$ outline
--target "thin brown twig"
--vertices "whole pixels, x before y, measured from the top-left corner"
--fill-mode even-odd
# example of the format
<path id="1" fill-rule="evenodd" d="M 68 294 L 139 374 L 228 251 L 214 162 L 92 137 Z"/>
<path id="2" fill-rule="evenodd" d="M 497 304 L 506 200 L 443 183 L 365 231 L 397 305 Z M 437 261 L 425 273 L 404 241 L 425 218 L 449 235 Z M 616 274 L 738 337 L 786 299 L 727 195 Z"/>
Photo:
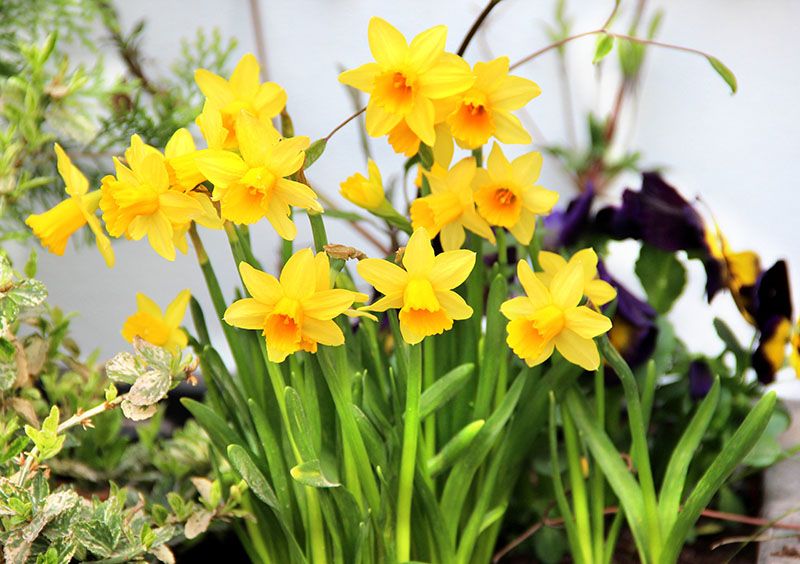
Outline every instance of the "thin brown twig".
<path id="1" fill-rule="evenodd" d="M 699 55 L 706 58 L 710 57 L 709 54 L 698 49 L 641 38 L 619 33 L 612 32 L 604 28 L 601 28 L 585 32 L 564 38 L 556 42 L 546 46 L 522 58 L 510 66 L 508 70 L 512 70 L 534 59 L 547 52 L 560 47 L 568 43 L 578 39 L 593 35 L 604 34 L 617 39 L 625 40 L 640 44 L 654 46 Z"/>
<path id="2" fill-rule="evenodd" d="M 262 81 L 268 81 L 268 74 L 266 64 L 267 58 L 265 38 L 263 32 L 263 20 L 261 14 L 259 0 L 250 0 L 249 4 L 251 15 L 251 19 L 257 55 L 260 65 L 260 73 Z"/>
<path id="3" fill-rule="evenodd" d="M 701 511 L 701 516 L 712 519 L 737 523 L 759 527 L 793 531 L 800 533 L 800 524 L 795 524 L 776 522 L 766 519 L 708 509 Z M 563 525 L 565 520 L 561 518 L 550 519 L 546 516 L 549 509 L 545 513 L 545 517 L 538 521 L 515 538 L 494 555 L 492 562 L 496 564 L 504 557 L 543 527 L 553 527 Z M 609 506 L 602 511 L 604 515 L 616 514 L 620 509 L 615 506 Z"/>
<path id="4" fill-rule="evenodd" d="M 346 125 L 366 111 L 366 106 L 365 106 L 347 118 L 342 122 L 335 127 L 324 139 L 326 142 L 330 140 L 331 137 Z"/>
<path id="5" fill-rule="evenodd" d="M 487 4 L 478 16 L 466 34 L 457 52 L 458 56 L 463 56 L 471 41 L 483 23 L 495 6 L 499 4 L 501 0 L 489 0 L 488 4 Z"/>

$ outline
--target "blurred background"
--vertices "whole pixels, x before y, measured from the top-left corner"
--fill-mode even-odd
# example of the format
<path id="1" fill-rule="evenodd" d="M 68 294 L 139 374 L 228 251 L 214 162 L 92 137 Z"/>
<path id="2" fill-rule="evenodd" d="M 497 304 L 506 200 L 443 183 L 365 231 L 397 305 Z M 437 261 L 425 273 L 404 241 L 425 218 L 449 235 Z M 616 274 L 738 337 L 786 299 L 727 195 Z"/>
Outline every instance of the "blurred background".
<path id="1" fill-rule="evenodd" d="M 800 89 L 800 37 L 800 3 L 793 0 L 648 0 L 647 11 L 665 10 L 658 40 L 700 49 L 718 56 L 736 73 L 740 91 L 734 96 L 701 56 L 650 48 L 636 99 L 622 108 L 618 153 L 641 150 L 643 168 L 662 168 L 668 181 L 690 199 L 701 194 L 736 250 L 755 249 L 766 266 L 781 258 L 788 259 L 796 306 L 800 304 L 800 254 L 796 237 L 800 202 L 797 197 L 797 166 L 800 161 L 800 107 L 795 100 Z M 256 36 L 264 39 L 266 76 L 286 88 L 296 132 L 317 140 L 353 112 L 352 100 L 337 80 L 340 67 L 353 67 L 369 60 L 366 25 L 373 14 L 387 19 L 409 37 L 440 22 L 449 27 L 448 49 L 454 51 L 484 4 L 476 1 L 382 0 L 194 0 L 190 2 L 141 0 L 115 3 L 124 29 L 146 19 L 142 48 L 145 62 L 156 74 L 168 72 L 179 52 L 181 39 L 194 34 L 198 28 L 218 28 L 223 36 L 239 39 L 232 61 L 248 51 L 260 55 Z M 164 306 L 186 287 L 211 311 L 209 300 L 192 250 L 172 263 L 162 260 L 147 244 L 115 240 L 117 267 L 108 271 L 96 249 L 70 244 L 63 258 L 40 252 L 39 278 L 49 286 L 52 304 L 80 313 L 73 323 L 76 338 L 84 349 L 98 347 L 104 359 L 127 347 L 119 331 L 126 317 L 135 311 L 135 291 L 142 291 Z M 565 106 L 564 82 L 554 51 L 520 68 L 517 73 L 537 81 L 544 93 L 527 106 L 526 127 L 533 123 L 536 144 L 587 143 L 586 112 L 608 113 L 619 83 L 615 64 L 593 66 L 594 38 L 571 42 L 567 49 L 570 102 Z M 464 56 L 472 63 L 508 54 L 512 62 L 550 43 L 545 26 L 553 23 L 554 3 L 504 0 L 493 12 Z M 713 316 L 721 317 L 749 344 L 753 331 L 741 318 L 727 293 L 719 294 L 711 308 L 702 307 L 705 276 L 699 261 L 687 261 L 690 284 L 670 316 L 691 351 L 715 354 L 722 348 L 712 327 Z M 314 188 L 350 209 L 338 195 L 339 183 L 354 172 L 366 172 L 355 123 L 338 132 L 308 176 Z M 612 1 L 571 0 L 565 7 L 575 33 L 599 28 L 614 6 Z M 202 235 L 225 289 L 231 289 L 238 283 L 224 235 L 206 230 Z M 638 289 L 633 267 L 638 252 L 636 243 L 615 243 L 609 268 L 618 279 Z M 388 184 L 395 181 L 399 193 L 404 158 L 393 153 L 384 139 L 374 139 L 371 148 Z M 252 229 L 255 252 L 274 270 L 279 258 L 279 239 L 265 221 Z M 561 192 L 563 205 L 577 193 L 556 159 L 546 156 L 541 185 Z M 376 250 L 345 222 L 336 221 L 329 224 L 330 241 L 355 246 L 372 255 Z M 639 187 L 637 176 L 622 176 L 601 202 L 611 204 L 625 186 Z M 800 395 L 800 386 L 785 373 L 777 385 L 784 395 Z M 110 56 L 104 61 L 109 79 L 126 71 L 120 61 Z M 297 245 L 310 245 L 310 233 L 301 216 Z M 92 64 L 94 56 L 76 49 L 73 60 Z M 515 155 L 530 148 L 510 146 L 506 152 Z M 210 326 L 222 344 L 221 329 L 212 322 Z M 254 3 L 261 18 L 254 18 Z"/>

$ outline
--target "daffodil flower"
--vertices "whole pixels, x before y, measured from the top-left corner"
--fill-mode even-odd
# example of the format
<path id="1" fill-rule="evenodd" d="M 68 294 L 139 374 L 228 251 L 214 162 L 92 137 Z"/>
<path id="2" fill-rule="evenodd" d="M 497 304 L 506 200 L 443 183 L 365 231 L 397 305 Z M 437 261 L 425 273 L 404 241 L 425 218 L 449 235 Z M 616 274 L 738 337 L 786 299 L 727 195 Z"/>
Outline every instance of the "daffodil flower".
<path id="1" fill-rule="evenodd" d="M 259 78 L 260 66 L 255 56 L 250 53 L 244 55 L 235 68 L 229 81 L 205 69 L 195 70 L 195 80 L 210 106 L 219 112 L 225 134 L 223 142 L 224 148 L 237 148 L 235 124 L 241 111 L 245 111 L 265 122 L 278 115 L 285 107 L 287 98 L 286 93 L 282 87 L 272 82 L 261 83 Z"/>
<path id="2" fill-rule="evenodd" d="M 467 250 L 447 251 L 435 256 L 428 234 L 424 228 L 417 228 L 409 239 L 402 258 L 403 268 L 391 262 L 380 259 L 364 259 L 357 264 L 358 274 L 385 296 L 364 309 L 378 312 L 393 308 L 399 309 L 400 330 L 403 338 L 408 344 L 417 344 L 427 336 L 436 335 L 452 328 L 454 320 L 461 320 L 470 318 L 474 310 L 453 289 L 465 281 L 475 264 L 475 253 Z"/>
<path id="3" fill-rule="evenodd" d="M 462 160 L 449 171 L 435 175 L 427 174 L 432 194 L 416 199 L 411 206 L 410 211 L 413 228 L 424 227 L 431 238 L 440 233 L 442 248 L 446 251 L 460 249 L 465 239 L 465 228 L 493 243 L 495 242 L 494 234 L 486 221 L 478 215 L 473 198 L 472 184 L 477 170 L 475 159 L 471 157 Z"/>
<path id="4" fill-rule="evenodd" d="M 478 169 L 474 186 L 478 213 L 491 225 L 507 228 L 519 242 L 525 245 L 529 244 L 534 232 L 537 215 L 549 214 L 558 199 L 558 193 L 536 185 L 542 167 L 542 155 L 537 152 L 527 153 L 509 162 L 496 142 L 487 160 L 487 169 Z"/>
<path id="5" fill-rule="evenodd" d="M 345 199 L 362 208 L 371 211 L 378 210 L 386 201 L 381 174 L 377 165 L 372 159 L 368 159 L 368 179 L 359 173 L 352 175 L 340 184 L 340 193 Z"/>
<path id="6" fill-rule="evenodd" d="M 164 313 L 153 300 L 142 293 L 136 293 L 137 311 L 126 320 L 121 331 L 123 336 L 129 343 L 137 336 L 154 345 L 165 348 L 177 353 L 187 346 L 188 340 L 187 334 L 179 327 L 185 315 L 191 295 L 190 290 L 183 290 L 177 296 L 167 307 Z"/>
<path id="7" fill-rule="evenodd" d="M 540 94 L 541 90 L 537 84 L 525 78 L 509 75 L 509 57 L 500 57 L 492 61 L 476 63 L 473 70 L 476 80 L 471 88 L 458 96 L 458 101 L 452 113 L 447 117 L 447 121 L 455 138 L 461 147 L 468 149 L 474 149 L 483 145 L 493 136 L 503 143 L 516 144 L 531 144 L 531 138 L 518 118 L 510 112 L 521 108 Z"/>
<path id="8" fill-rule="evenodd" d="M 615 298 L 617 293 L 614 287 L 604 280 L 598 278 L 597 266 L 598 258 L 594 250 L 590 248 L 585 248 L 572 255 L 568 261 L 558 254 L 542 250 L 538 255 L 538 261 L 543 271 L 535 273 L 545 286 L 549 286 L 556 275 L 569 264 L 578 262 L 582 265 L 584 277 L 584 285 L 583 292 L 594 306 L 603 306 Z"/>
<path id="9" fill-rule="evenodd" d="M 95 214 L 100 202 L 101 192 L 97 190 L 92 192 L 88 192 L 88 181 L 82 173 L 71 161 L 60 145 L 55 144 L 58 171 L 65 183 L 65 191 L 69 197 L 46 212 L 30 215 L 25 221 L 45 248 L 57 255 L 63 255 L 68 241 L 72 234 L 88 224 L 94 235 L 97 246 L 108 267 L 113 267 L 115 260 L 114 253 L 109 240 Z"/>
<path id="10" fill-rule="evenodd" d="M 284 240 L 293 240 L 296 235 L 296 227 L 290 216 L 291 205 L 316 213 L 322 213 L 322 209 L 313 190 L 305 184 L 285 178 L 302 168 L 305 157 L 305 150 L 309 145 L 309 137 L 301 136 L 284 139 L 271 125 L 262 122 L 246 112 L 242 112 L 237 122 L 236 129 L 241 156 L 231 151 L 207 149 L 198 155 L 197 162 L 201 171 L 214 185 L 213 199 L 221 203 L 221 214 L 223 218 L 239 224 L 252 224 L 265 217 Z"/>
<path id="11" fill-rule="evenodd" d="M 555 348 L 569 361 L 587 370 L 596 370 L 600 363 L 599 352 L 593 338 L 607 332 L 611 327 L 610 319 L 580 303 L 583 297 L 585 281 L 583 265 L 578 261 L 570 262 L 554 275 L 548 288 L 536 275 L 525 260 L 518 262 L 517 274 L 526 295 L 510 299 L 502 304 L 501 313 L 510 320 L 507 327 L 507 342 L 513 352 L 531 366 L 541 364 L 551 356 Z"/>
<path id="12" fill-rule="evenodd" d="M 398 30 L 381 18 L 373 17 L 369 23 L 368 34 L 370 49 L 376 61 L 342 73 L 339 77 L 340 82 L 370 94 L 366 112 L 366 128 L 369 135 L 379 137 L 387 134 L 402 122 L 425 144 L 433 146 L 434 138 L 435 113 L 434 100 L 439 100 L 464 92 L 473 85 L 474 79 L 466 62 L 456 55 L 444 52 L 447 30 L 446 26 L 436 26 L 417 35 L 409 44 Z"/>
<path id="13" fill-rule="evenodd" d="M 194 198 L 178 189 L 171 189 L 169 174 L 164 156 L 156 149 L 143 143 L 137 134 L 131 139 L 131 146 L 125 153 L 128 167 L 115 157 L 116 176 L 108 175 L 102 179 L 100 206 L 103 212 L 103 218 L 111 236 L 116 237 L 124 236 L 134 240 L 139 240 L 146 236 L 154 250 L 160 255 L 170 261 L 175 259 L 176 228 L 180 233 L 186 225 L 204 214 L 203 206 Z"/>
<path id="14" fill-rule="evenodd" d="M 329 260 L 325 253 L 314 254 L 310 249 L 304 249 L 294 254 L 285 264 L 279 278 L 256 269 L 247 263 L 240 262 L 239 271 L 245 286 L 252 297 L 241 299 L 233 303 L 224 314 L 225 322 L 236 327 L 261 331 L 265 339 L 269 361 L 282 362 L 289 355 L 300 350 L 315 353 L 319 345 L 338 346 L 344 344 L 344 335 L 334 319 L 341 314 L 356 314 L 350 310 L 354 302 L 366 302 L 367 295 L 344 289 L 331 289 Z"/>

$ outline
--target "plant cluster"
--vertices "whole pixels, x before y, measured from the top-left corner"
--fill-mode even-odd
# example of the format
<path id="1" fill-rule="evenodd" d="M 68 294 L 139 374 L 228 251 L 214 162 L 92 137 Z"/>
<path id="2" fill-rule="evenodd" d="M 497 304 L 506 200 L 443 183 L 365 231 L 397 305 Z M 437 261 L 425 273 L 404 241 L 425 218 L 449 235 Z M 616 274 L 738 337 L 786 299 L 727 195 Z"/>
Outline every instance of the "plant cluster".
<path id="1" fill-rule="evenodd" d="M 131 387 L 123 395 L 110 388 L 102 407 L 119 404 L 127 418 L 143 420 L 190 369 L 181 352 L 191 346 L 207 389 L 206 401 L 181 401 L 208 436 L 214 482 L 194 482 L 204 506 L 185 519 L 175 514 L 134 532 L 154 558 L 170 539 L 165 528 L 182 522 L 188 538 L 199 520 L 239 515 L 239 500 L 251 516 L 235 526 L 251 560 L 269 562 L 488 562 L 524 519 L 563 525 L 563 531 L 535 526 L 534 549 L 541 560 L 557 562 L 566 550 L 580 563 L 611 562 L 624 526 L 642 563 L 673 564 L 710 505 L 737 512 L 737 479 L 786 455 L 776 441 L 789 420 L 763 386 L 786 361 L 788 345 L 797 343 L 784 261 L 764 270 L 755 252 L 733 252 L 717 226 L 657 173 L 645 172 L 640 190 L 625 190 L 620 204 L 598 209 L 595 200 L 623 170 L 639 170 L 637 153 L 612 158 L 619 107 L 635 88 L 648 45 L 701 54 L 735 92 L 735 77 L 718 59 L 696 50 L 657 42 L 658 15 L 641 38 L 642 3 L 625 35 L 612 30 L 620 2 L 600 29 L 573 34 L 559 2 L 552 44 L 512 64 L 507 56 L 470 65 L 464 57 L 469 42 L 498 0 L 491 1 L 455 53 L 446 50 L 447 27 L 434 26 L 408 41 L 391 23 L 372 17 L 367 34 L 373 60 L 339 74 L 340 82 L 369 96 L 366 106 L 318 141 L 295 134 L 282 86 L 262 81 L 256 56 L 245 54 L 229 76 L 201 67 L 193 76 L 205 102 L 193 114 L 202 144 L 181 124 L 166 122 L 160 136 L 132 133 L 128 147 L 113 159 L 114 173 L 91 183 L 58 144 L 55 159 L 69 198 L 25 221 L 47 249 L 60 255 L 71 235 L 88 225 L 109 267 L 114 265 L 112 239 L 144 240 L 167 261 L 193 247 L 234 363 L 227 366 L 208 335 L 207 314 L 186 290 L 164 309 L 142 294 L 122 331 L 137 353 L 117 355 L 106 367 L 108 378 Z M 538 184 L 544 156 L 533 150 L 509 159 L 507 146 L 532 143 L 520 116 L 541 91 L 537 83 L 513 73 L 531 59 L 589 35 L 596 37 L 596 64 L 617 48 L 623 79 L 616 107 L 606 119 L 590 117 L 590 148 L 549 147 L 574 178 L 579 196 L 558 210 L 558 194 Z M 364 212 L 343 215 L 311 187 L 310 170 L 340 127 L 362 115 L 367 136 L 384 138 L 418 173 L 404 209 L 386 192 L 379 164 L 368 158 L 366 170 L 341 181 L 341 195 Z M 665 317 L 685 286 L 685 260 L 702 260 L 707 276 L 707 298 L 727 291 L 758 333 L 754 351 L 744 347 L 721 321 L 714 322 L 725 348 L 713 359 L 695 354 Z M 375 256 L 328 239 L 323 216 L 344 217 L 363 226 L 362 214 L 371 214 L 393 245 Z M 203 245 L 200 228 L 224 230 L 241 284 L 232 303 L 225 296 Z M 38 428 L 30 427 L 20 481 L 27 480 L 33 466 L 64 447 L 56 409 Z M 603 260 L 621 238 L 642 242 L 634 270 L 647 295 L 640 299 L 613 276 Z M 283 240 L 276 276 L 261 264 L 267 255 L 250 236 L 249 226 L 266 219 Z M 295 245 L 301 216 L 309 222 L 314 248 Z M 15 285 L 7 296 L 16 305 L 32 290 Z M 22 527 L 40 522 L 13 511 Z M 180 327 L 188 307 L 194 327 Z"/>

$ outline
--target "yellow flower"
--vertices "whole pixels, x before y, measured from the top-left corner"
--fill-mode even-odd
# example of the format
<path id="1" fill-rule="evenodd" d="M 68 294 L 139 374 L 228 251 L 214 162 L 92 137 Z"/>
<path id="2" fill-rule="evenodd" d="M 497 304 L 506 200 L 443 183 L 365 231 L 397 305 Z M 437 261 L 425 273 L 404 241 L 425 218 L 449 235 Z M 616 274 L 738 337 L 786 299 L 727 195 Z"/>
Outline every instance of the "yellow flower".
<path id="1" fill-rule="evenodd" d="M 419 34 L 408 44 L 400 32 L 383 19 L 374 16 L 370 21 L 368 32 L 370 49 L 376 61 L 342 73 L 339 77 L 340 82 L 370 94 L 366 112 L 366 129 L 370 136 L 377 137 L 387 134 L 402 121 L 424 144 L 433 145 L 435 137 L 434 129 L 435 115 L 434 101 L 446 98 L 467 90 L 474 81 L 467 63 L 458 56 L 444 51 L 447 31 L 446 26 L 437 26 Z"/>
<path id="2" fill-rule="evenodd" d="M 526 144 L 531 142 L 531 138 L 518 119 L 510 112 L 519 109 L 542 92 L 537 84 L 525 78 L 509 75 L 509 57 L 501 57 L 492 61 L 476 63 L 474 67 L 475 83 L 469 90 L 460 95 L 454 111 L 446 118 L 453 135 L 461 147 L 468 149 L 474 149 L 483 145 L 493 136 L 503 143 L 518 144 Z"/>
<path id="3" fill-rule="evenodd" d="M 389 143 L 396 153 L 402 154 L 410 158 L 418 153 L 421 141 L 419 136 L 408 126 L 404 118 L 394 127 L 389 131 L 387 139 Z M 450 136 L 448 126 L 444 123 L 448 115 L 452 113 L 455 106 L 455 102 L 453 98 L 445 98 L 447 99 L 433 101 L 434 109 L 434 127 L 437 143 L 440 136 L 440 125 Z"/>
<path id="4" fill-rule="evenodd" d="M 137 336 L 154 345 L 165 348 L 177 353 L 187 346 L 188 340 L 186 333 L 180 327 L 191 295 L 189 290 L 183 290 L 177 296 L 167 307 L 165 313 L 152 299 L 141 293 L 136 294 L 138 311 L 129 317 L 123 325 L 122 335 L 129 343 Z"/>
<path id="5" fill-rule="evenodd" d="M 475 182 L 475 199 L 479 213 L 491 225 L 507 228 L 521 244 L 527 245 L 533 236 L 537 215 L 549 214 L 558 199 L 558 193 L 536 185 L 542 165 L 542 155 L 537 152 L 528 153 L 509 162 L 496 142 L 487 160 L 487 168 L 478 170 Z"/>
<path id="6" fill-rule="evenodd" d="M 325 253 L 314 254 L 310 249 L 304 249 L 294 254 L 286 263 L 278 279 L 271 275 L 258 270 L 244 262 L 240 263 L 239 270 L 245 286 L 252 297 L 236 301 L 225 312 L 224 319 L 228 324 L 245 329 L 261 330 L 265 338 L 269 359 L 273 362 L 282 362 L 288 355 L 301 350 L 316 353 L 318 345 L 337 346 L 344 344 L 344 334 L 333 319 L 343 313 L 347 314 L 353 303 L 366 301 L 367 295 L 343 289 L 331 289 L 329 260 Z"/>
<path id="7" fill-rule="evenodd" d="M 163 155 L 156 149 L 143 143 L 137 134 L 131 139 L 131 146 L 125 153 L 128 167 L 114 157 L 116 176 L 107 175 L 102 181 L 100 205 L 109 234 L 114 237 L 124 236 L 138 241 L 146 235 L 151 245 L 158 254 L 170 261 L 175 260 L 175 232 L 204 213 L 203 207 L 196 199 L 180 190 L 171 190 L 168 169 Z"/>
<path id="8" fill-rule="evenodd" d="M 550 286 L 554 277 L 563 269 L 569 265 L 578 262 L 582 265 L 584 276 L 584 283 L 583 294 L 596 306 L 603 306 L 615 298 L 617 293 L 615 288 L 607 282 L 597 278 L 597 267 L 598 259 L 594 249 L 586 248 L 575 253 L 568 261 L 556 253 L 541 251 L 538 255 L 538 261 L 543 271 L 535 273 L 545 286 Z"/>
<path id="9" fill-rule="evenodd" d="M 551 356 L 555 347 L 569 361 L 587 370 L 596 370 L 600 362 L 598 350 L 593 338 L 608 331 L 612 325 L 609 319 L 588 307 L 580 305 L 584 288 L 584 268 L 580 261 L 570 262 L 553 276 L 549 288 L 534 274 L 528 263 L 523 260 L 518 263 L 518 277 L 526 295 L 510 299 L 502 304 L 501 311 L 509 320 L 507 342 L 511 349 L 530 366 L 539 365 Z"/>
<path id="10" fill-rule="evenodd" d="M 60 145 L 55 144 L 58 171 L 65 183 L 65 191 L 69 197 L 46 212 L 30 215 L 25 221 L 45 248 L 57 255 L 63 255 L 67 242 L 72 234 L 87 224 L 94 234 L 98 249 L 101 253 L 108 267 L 113 267 L 115 259 L 111 244 L 95 214 L 99 206 L 101 195 L 99 190 L 88 192 L 88 180 L 72 162 Z"/>
<path id="11" fill-rule="evenodd" d="M 462 160 L 449 171 L 439 175 L 427 174 L 432 194 L 417 199 L 411 204 L 410 212 L 413 228 L 424 227 L 431 238 L 440 233 L 442 248 L 446 251 L 460 249 L 465 239 L 465 228 L 494 243 L 494 235 L 488 223 L 476 212 L 473 197 L 472 183 L 476 172 L 475 158 L 470 157 Z"/>
<path id="12" fill-rule="evenodd" d="M 171 186 L 188 192 L 206 180 L 198 168 L 195 159 L 197 151 L 192 134 L 185 128 L 179 128 L 171 137 L 164 149 L 165 162 L 168 172 Z"/>
<path id="13" fill-rule="evenodd" d="M 752 251 L 734 252 L 726 238 L 717 225 L 713 228 L 707 227 L 705 231 L 705 238 L 711 257 L 719 263 L 722 273 L 722 282 L 729 290 L 737 307 L 745 320 L 754 325 L 757 325 L 753 315 L 755 294 L 750 290 L 755 286 L 762 271 L 759 255 Z"/>
<path id="14" fill-rule="evenodd" d="M 224 144 L 225 148 L 235 148 L 237 144 L 235 124 L 241 111 L 246 111 L 265 123 L 277 115 L 284 109 L 287 98 L 284 88 L 273 82 L 260 83 L 259 74 L 260 68 L 256 57 L 248 52 L 238 63 L 229 80 L 223 78 L 205 69 L 195 70 L 195 80 L 210 105 L 220 112 L 223 127 L 226 133 Z"/>
<path id="15" fill-rule="evenodd" d="M 359 173 L 352 175 L 340 184 L 340 193 L 344 198 L 358 206 L 370 211 L 378 210 L 386 200 L 380 171 L 373 159 L 368 159 L 368 179 Z"/>
<path id="16" fill-rule="evenodd" d="M 385 296 L 364 309 L 371 311 L 384 311 L 391 308 L 399 308 L 400 329 L 404 340 L 410 344 L 419 343 L 424 337 L 439 334 L 452 328 L 453 320 L 469 319 L 474 311 L 459 295 L 452 290 L 464 282 L 475 265 L 475 253 L 467 250 L 447 251 L 435 256 L 427 233 L 423 227 L 414 231 L 407 244 L 402 261 L 405 270 L 391 262 L 380 259 L 364 259 L 357 264 L 358 273 Z"/>
<path id="17" fill-rule="evenodd" d="M 309 145 L 309 137 L 301 136 L 283 139 L 274 127 L 257 119 L 243 111 L 235 125 L 241 156 L 231 151 L 209 149 L 201 152 L 196 159 L 201 172 L 214 184 L 213 199 L 221 203 L 221 214 L 223 218 L 239 224 L 253 224 L 265 216 L 281 237 L 286 240 L 293 240 L 296 235 L 296 227 L 290 216 L 290 206 L 297 206 L 316 213 L 323 211 L 313 190 L 304 184 L 285 178 L 301 169 L 305 159 L 305 150 Z"/>

